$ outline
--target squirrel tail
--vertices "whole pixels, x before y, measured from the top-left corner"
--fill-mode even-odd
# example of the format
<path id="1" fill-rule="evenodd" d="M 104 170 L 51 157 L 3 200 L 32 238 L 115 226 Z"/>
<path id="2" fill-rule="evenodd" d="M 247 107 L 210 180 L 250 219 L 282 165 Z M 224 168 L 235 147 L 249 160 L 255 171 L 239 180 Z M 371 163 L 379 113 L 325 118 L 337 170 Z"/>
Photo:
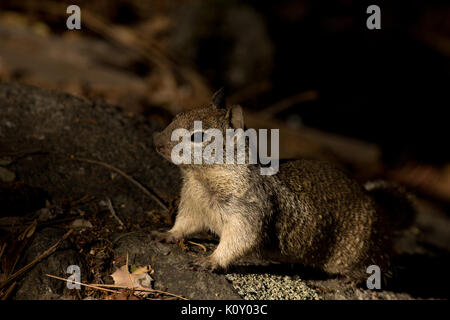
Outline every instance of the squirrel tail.
<path id="1" fill-rule="evenodd" d="M 414 221 L 416 213 L 413 203 L 414 196 L 409 193 L 402 187 L 396 184 L 382 180 L 380 180 L 367 182 L 364 187 L 376 202 L 387 215 L 392 227 L 396 230 L 402 230 L 406 229 L 412 225 Z"/>

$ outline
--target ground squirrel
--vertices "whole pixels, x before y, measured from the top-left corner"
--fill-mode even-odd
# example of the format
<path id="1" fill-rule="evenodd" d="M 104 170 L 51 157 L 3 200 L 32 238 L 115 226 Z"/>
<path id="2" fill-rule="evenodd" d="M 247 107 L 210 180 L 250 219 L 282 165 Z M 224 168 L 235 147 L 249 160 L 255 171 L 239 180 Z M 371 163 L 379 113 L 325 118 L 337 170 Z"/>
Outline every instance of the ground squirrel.
<path id="1" fill-rule="evenodd" d="M 344 275 L 350 278 L 367 277 L 366 268 L 371 265 L 377 265 L 383 270 L 388 266 L 393 233 L 398 228 L 405 225 L 412 213 L 412 208 L 401 188 L 383 183 L 372 184 L 364 188 L 334 165 L 323 161 L 307 160 L 297 160 L 281 163 L 278 174 L 261 176 L 259 164 L 180 164 L 183 180 L 180 203 L 174 226 L 167 232 L 154 231 L 151 236 L 161 241 L 173 242 L 201 231 L 210 231 L 220 237 L 220 243 L 211 255 L 196 262 L 200 268 L 209 270 L 224 269 L 244 255 L 255 253 L 273 260 L 301 264 L 322 270 L 330 274 Z M 155 134 L 154 143 L 158 152 L 170 162 L 172 149 L 177 142 L 171 140 L 172 131 L 181 127 L 193 134 L 194 120 L 201 120 L 204 128 L 216 128 L 224 132 L 228 128 L 243 128 L 245 123 L 241 106 L 225 107 L 223 92 L 215 93 L 210 106 L 181 113 L 160 133 Z"/>

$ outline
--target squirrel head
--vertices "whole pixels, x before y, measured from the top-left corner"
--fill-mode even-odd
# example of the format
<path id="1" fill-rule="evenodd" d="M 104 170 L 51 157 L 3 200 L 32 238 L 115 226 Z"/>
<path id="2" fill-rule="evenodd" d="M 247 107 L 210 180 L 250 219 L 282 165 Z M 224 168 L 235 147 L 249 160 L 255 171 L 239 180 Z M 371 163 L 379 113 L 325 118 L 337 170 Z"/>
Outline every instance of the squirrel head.
<path id="1" fill-rule="evenodd" d="M 241 107 L 237 105 L 233 106 L 227 108 L 224 90 L 223 88 L 214 93 L 212 97 L 210 105 L 200 108 L 183 112 L 175 116 L 172 122 L 161 132 L 154 134 L 154 144 L 158 153 L 168 160 L 172 161 L 171 157 L 173 148 L 180 143 L 179 139 L 172 140 L 174 131 L 178 129 L 185 129 L 184 132 L 189 135 L 190 144 L 199 143 L 202 145 L 202 151 L 211 142 L 211 138 L 206 131 L 209 129 L 216 129 L 220 131 L 225 142 L 226 129 L 244 129 L 244 120 L 243 111 Z M 196 121 L 201 121 L 201 130 L 194 126 Z"/>

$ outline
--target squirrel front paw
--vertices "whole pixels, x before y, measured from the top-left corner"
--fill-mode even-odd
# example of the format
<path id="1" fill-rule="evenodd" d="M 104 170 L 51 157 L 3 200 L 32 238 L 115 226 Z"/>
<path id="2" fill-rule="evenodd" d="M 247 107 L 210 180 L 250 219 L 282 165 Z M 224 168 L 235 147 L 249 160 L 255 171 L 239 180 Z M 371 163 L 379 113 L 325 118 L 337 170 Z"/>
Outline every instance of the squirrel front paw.
<path id="1" fill-rule="evenodd" d="M 219 272 L 223 270 L 223 269 L 218 263 L 213 260 L 211 256 L 206 256 L 208 257 L 201 257 L 194 260 L 190 265 L 193 270 L 198 271 L 215 272 Z"/>
<path id="2" fill-rule="evenodd" d="M 159 242 L 171 243 L 175 243 L 179 241 L 181 238 L 176 236 L 170 232 L 169 231 L 165 232 L 156 231 L 152 231 L 150 234 L 150 238 L 151 240 L 155 240 Z"/>

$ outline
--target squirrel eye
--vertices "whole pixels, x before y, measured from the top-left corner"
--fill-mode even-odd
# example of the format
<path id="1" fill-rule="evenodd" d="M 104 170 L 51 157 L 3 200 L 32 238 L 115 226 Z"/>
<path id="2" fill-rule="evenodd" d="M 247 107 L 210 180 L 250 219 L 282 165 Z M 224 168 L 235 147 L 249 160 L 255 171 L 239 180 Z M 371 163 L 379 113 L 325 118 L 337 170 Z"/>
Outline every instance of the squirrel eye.
<path id="1" fill-rule="evenodd" d="M 206 136 L 204 132 L 202 131 L 196 131 L 198 132 L 194 132 L 191 136 L 191 141 L 194 142 L 202 142 L 204 141 Z"/>

